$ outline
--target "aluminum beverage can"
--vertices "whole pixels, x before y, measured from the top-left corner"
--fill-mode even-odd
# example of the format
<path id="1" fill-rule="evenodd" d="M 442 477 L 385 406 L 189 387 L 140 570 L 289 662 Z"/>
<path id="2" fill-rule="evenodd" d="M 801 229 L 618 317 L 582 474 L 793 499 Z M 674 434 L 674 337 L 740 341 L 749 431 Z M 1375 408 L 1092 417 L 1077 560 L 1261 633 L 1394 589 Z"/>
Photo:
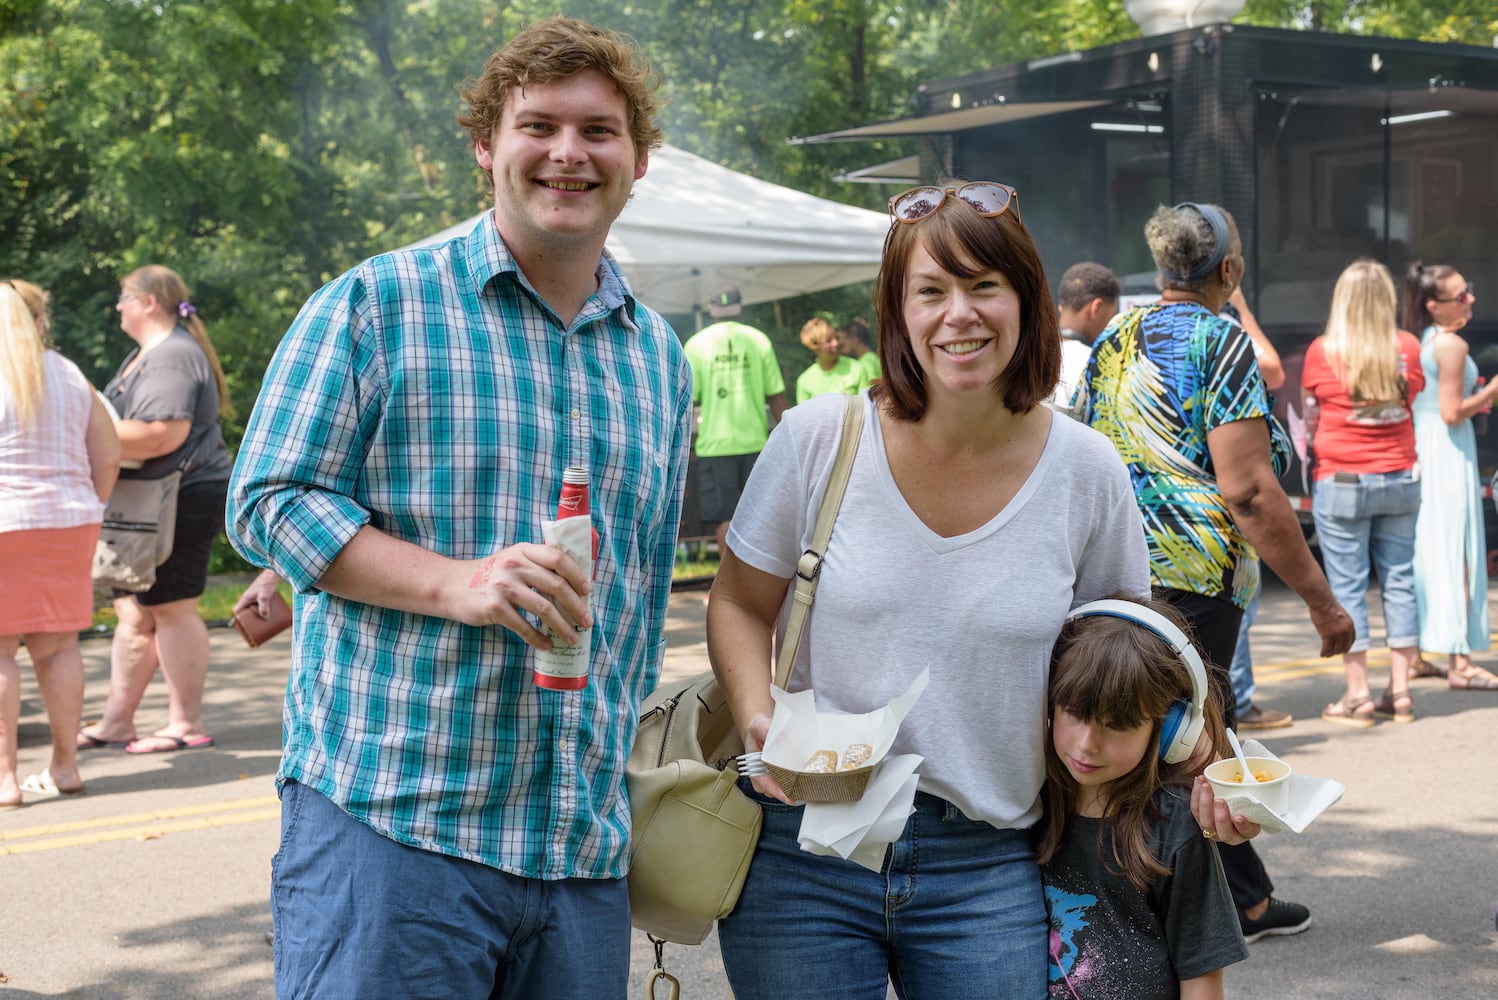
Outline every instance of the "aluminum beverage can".
<path id="1" fill-rule="evenodd" d="M 592 631 L 579 629 L 577 635 L 581 641 L 575 646 L 565 645 L 553 634 L 554 648 L 548 651 L 537 651 L 533 671 L 533 681 L 539 687 L 555 690 L 579 690 L 587 686 Z M 589 471 L 586 467 L 570 466 L 564 470 L 562 488 L 558 501 L 556 519 L 559 523 L 581 517 L 590 521 Z M 586 542 L 580 547 L 585 550 L 570 553 L 580 562 L 591 554 L 591 571 L 596 574 L 598 539 L 597 529 L 591 529 L 591 553 L 586 551 Z M 554 530 L 548 524 L 547 531 Z"/>

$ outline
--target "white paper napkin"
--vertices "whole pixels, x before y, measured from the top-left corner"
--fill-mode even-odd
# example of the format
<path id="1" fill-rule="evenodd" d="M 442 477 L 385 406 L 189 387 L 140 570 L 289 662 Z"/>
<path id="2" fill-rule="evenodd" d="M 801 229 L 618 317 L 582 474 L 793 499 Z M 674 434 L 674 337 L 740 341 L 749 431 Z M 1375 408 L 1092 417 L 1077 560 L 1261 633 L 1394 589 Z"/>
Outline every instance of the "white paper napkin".
<path id="1" fill-rule="evenodd" d="M 875 766 L 864 794 L 858 801 L 847 803 L 810 803 L 805 810 L 799 836 L 802 849 L 814 854 L 840 856 L 877 872 L 881 867 L 886 846 L 900 837 L 912 807 L 919 776 L 914 772 L 924 758 L 918 755 L 886 756 L 905 716 L 929 683 L 929 669 L 923 669 L 904 694 L 878 709 L 861 715 L 817 712 L 813 690 L 790 693 L 771 687 L 776 706 L 761 755 L 765 761 L 795 771 L 819 748 L 842 747 L 854 742 L 870 743 Z"/>
<path id="2" fill-rule="evenodd" d="M 848 803 L 810 803 L 805 808 L 798 839 L 802 850 L 818 855 L 843 857 L 875 872 L 881 870 L 887 846 L 900 837 L 912 809 L 919 778 L 914 770 L 924 759 L 921 755 L 908 754 L 886 758 L 877 765 L 864 794 L 859 800 Z"/>
<path id="3" fill-rule="evenodd" d="M 1320 814 L 1340 800 L 1345 790 L 1341 784 L 1331 779 L 1305 775 L 1293 770 L 1287 782 L 1289 802 L 1285 811 L 1280 813 L 1247 796 L 1229 796 L 1225 800 L 1234 814 L 1240 814 L 1259 824 L 1266 833 L 1289 832 L 1302 833 Z M 1249 740 L 1244 743 L 1244 756 L 1260 756 L 1278 758 L 1259 741 Z"/>

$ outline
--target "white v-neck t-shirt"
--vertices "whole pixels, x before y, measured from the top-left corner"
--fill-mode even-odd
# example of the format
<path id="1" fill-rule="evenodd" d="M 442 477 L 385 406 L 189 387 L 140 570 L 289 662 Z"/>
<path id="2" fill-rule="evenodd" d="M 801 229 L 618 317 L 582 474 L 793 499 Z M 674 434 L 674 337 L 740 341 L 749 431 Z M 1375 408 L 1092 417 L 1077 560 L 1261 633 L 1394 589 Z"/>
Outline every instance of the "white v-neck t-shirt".
<path id="1" fill-rule="evenodd" d="M 1053 414 L 1048 441 L 1035 468 L 1011 501 L 991 521 L 968 533 L 943 538 L 926 526 L 906 503 L 891 474 L 873 405 L 864 392 L 865 418 L 860 447 L 824 563 L 789 690 L 815 689 L 820 711 L 870 712 L 903 693 L 923 668 L 930 667 L 930 684 L 905 719 L 891 753 L 921 754 L 920 789 L 954 803 L 967 817 L 1003 828 L 1027 828 L 1039 819 L 1047 683 L 1051 650 L 1069 609 L 1115 593 L 1149 596 L 1148 562 L 1143 529 L 1126 468 L 1105 436 L 1077 422 Z M 754 466 L 730 528 L 727 544 L 747 565 L 779 577 L 793 578 L 797 560 L 810 544 L 815 518 L 835 456 L 845 404 L 842 396 L 817 397 L 787 411 Z"/>

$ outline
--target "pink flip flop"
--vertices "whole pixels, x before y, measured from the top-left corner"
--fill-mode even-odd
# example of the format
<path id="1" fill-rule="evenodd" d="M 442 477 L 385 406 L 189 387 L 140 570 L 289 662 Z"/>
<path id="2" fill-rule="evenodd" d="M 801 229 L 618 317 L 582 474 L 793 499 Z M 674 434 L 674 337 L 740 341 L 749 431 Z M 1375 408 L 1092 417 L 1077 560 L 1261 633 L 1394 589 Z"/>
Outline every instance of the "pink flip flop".
<path id="1" fill-rule="evenodd" d="M 125 746 L 125 752 L 132 754 L 147 754 L 173 752 L 182 750 L 207 748 L 215 745 L 212 737 L 207 735 L 199 736 L 188 739 L 166 735 L 154 734 L 149 736 L 138 738 Z M 156 745 L 147 745 L 151 741 L 157 741 Z"/>

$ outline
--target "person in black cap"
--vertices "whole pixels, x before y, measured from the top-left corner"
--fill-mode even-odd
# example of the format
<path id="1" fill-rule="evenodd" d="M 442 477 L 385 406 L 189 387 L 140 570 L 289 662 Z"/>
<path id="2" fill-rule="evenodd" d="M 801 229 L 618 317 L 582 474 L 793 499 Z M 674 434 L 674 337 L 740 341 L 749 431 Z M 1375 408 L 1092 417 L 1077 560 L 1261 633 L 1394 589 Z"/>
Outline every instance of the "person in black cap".
<path id="1" fill-rule="evenodd" d="M 763 332 L 735 319 L 742 311 L 739 287 L 728 283 L 716 290 L 707 308 L 716 321 L 688 339 L 684 348 L 693 373 L 693 402 L 700 407 L 700 421 L 695 445 L 701 516 L 705 525 L 712 525 L 720 554 L 723 550 L 729 524 L 754 461 L 768 438 L 767 406 L 777 422 L 788 405 L 783 378 L 772 344 Z"/>

